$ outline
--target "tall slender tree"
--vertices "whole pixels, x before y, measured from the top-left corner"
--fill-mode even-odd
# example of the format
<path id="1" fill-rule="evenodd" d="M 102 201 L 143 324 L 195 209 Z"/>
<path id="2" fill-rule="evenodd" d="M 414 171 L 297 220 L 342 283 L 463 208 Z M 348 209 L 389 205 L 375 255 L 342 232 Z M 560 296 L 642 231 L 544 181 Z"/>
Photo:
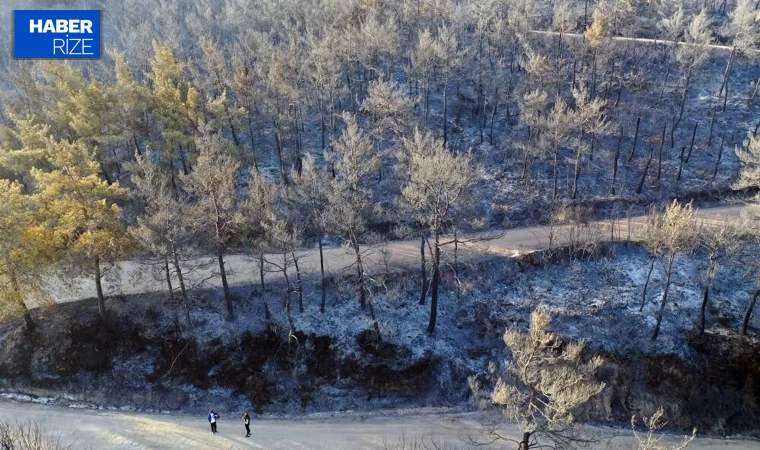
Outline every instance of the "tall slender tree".
<path id="1" fill-rule="evenodd" d="M 736 153 L 741 163 L 742 167 L 738 179 L 734 185 L 735 189 L 757 188 L 760 187 L 760 137 L 749 131 L 747 138 L 742 146 L 737 146 Z M 756 205 L 750 205 L 745 212 L 745 229 L 748 234 L 756 239 L 760 238 L 760 208 Z M 750 322 L 757 300 L 760 296 L 760 281 L 758 287 L 751 295 L 745 314 L 742 326 L 742 333 L 746 335 L 748 332 Z M 759 273 L 757 279 L 760 280 L 760 274 Z M 757 267 L 760 272 L 760 266 Z"/>
<path id="2" fill-rule="evenodd" d="M 359 127 L 354 116 L 345 112 L 343 118 L 346 123 L 346 128 L 338 140 L 333 144 L 334 152 L 334 164 L 336 176 L 331 182 L 327 197 L 327 208 L 326 225 L 330 231 L 342 237 L 354 253 L 357 276 L 357 288 L 361 306 L 367 306 L 367 297 L 364 261 L 362 254 L 361 245 L 368 234 L 367 222 L 374 211 L 374 196 L 370 179 L 372 173 L 376 172 L 380 161 L 379 155 L 374 152 L 371 140 Z"/>
<path id="3" fill-rule="evenodd" d="M 128 256 L 132 246 L 132 241 L 120 219 L 121 211 L 115 202 L 126 197 L 127 191 L 116 183 L 110 184 L 100 178 L 101 169 L 94 158 L 94 152 L 81 142 L 56 141 L 50 137 L 49 144 L 50 161 L 54 169 L 48 173 L 38 169 L 32 170 L 41 207 L 45 214 L 47 223 L 65 243 L 66 260 L 71 267 L 93 277 L 96 285 L 98 308 L 101 319 L 108 319 L 102 282 L 105 269 L 120 259 Z"/>
<path id="4" fill-rule="evenodd" d="M 326 305 L 326 280 L 323 247 L 327 224 L 327 215 L 329 180 L 328 174 L 317 167 L 313 158 L 306 158 L 301 173 L 293 176 L 294 184 L 293 195 L 290 199 L 295 210 L 298 214 L 303 227 L 312 230 L 316 235 L 319 252 L 321 281 L 320 286 L 321 296 L 320 311 L 324 314 Z"/>
<path id="5" fill-rule="evenodd" d="M 437 321 L 439 286 L 440 282 L 441 250 L 446 243 L 441 240 L 442 233 L 451 226 L 455 215 L 455 210 L 465 204 L 468 198 L 468 191 L 476 185 L 475 166 L 469 153 L 457 156 L 444 147 L 443 140 L 438 140 L 415 129 L 414 135 L 403 140 L 404 155 L 408 160 L 408 181 L 402 190 L 403 197 L 419 223 L 429 228 L 432 236 L 433 246 L 433 262 L 431 286 L 431 310 L 429 323 L 427 329 L 428 333 L 434 333 Z"/>
<path id="6" fill-rule="evenodd" d="M 239 166 L 230 155 L 232 145 L 219 134 L 212 134 L 207 130 L 195 141 L 199 151 L 197 164 L 190 174 L 181 178 L 190 197 L 189 211 L 191 216 L 191 226 L 204 240 L 216 256 L 222 284 L 227 319 L 231 321 L 234 317 L 232 298 L 229 286 L 226 267 L 224 258 L 233 244 L 242 220 L 240 213 L 237 186 L 237 179 Z"/>
<path id="7" fill-rule="evenodd" d="M 649 216 L 643 232 L 645 244 L 658 259 L 664 272 L 665 280 L 661 302 L 657 314 L 656 324 L 652 336 L 652 340 L 656 340 L 659 334 L 666 304 L 671 287 L 675 261 L 679 255 L 690 252 L 696 244 L 698 235 L 694 211 L 690 203 L 684 206 L 674 200 L 672 204 L 666 208 L 664 212 L 654 212 Z"/>

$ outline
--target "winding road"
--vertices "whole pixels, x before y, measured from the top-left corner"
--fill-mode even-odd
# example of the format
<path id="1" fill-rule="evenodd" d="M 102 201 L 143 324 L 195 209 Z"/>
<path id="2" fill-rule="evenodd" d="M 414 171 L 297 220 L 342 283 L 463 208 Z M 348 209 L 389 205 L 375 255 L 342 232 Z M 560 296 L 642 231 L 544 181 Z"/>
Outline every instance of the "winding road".
<path id="1" fill-rule="evenodd" d="M 563 226 L 538 226 L 534 227 L 495 231 L 470 237 L 470 241 L 461 245 L 461 258 L 475 258 L 491 254 L 509 257 L 532 251 L 566 245 L 572 240 L 578 240 L 578 230 Z M 131 261 L 118 263 L 106 274 L 105 295 L 128 295 L 166 291 L 167 287 L 162 265 L 152 265 L 148 262 Z M 388 242 L 384 245 L 367 246 L 362 249 L 367 273 L 383 272 L 386 267 L 408 267 L 420 263 L 420 242 L 416 240 Z M 596 240 L 625 239 L 636 239 L 638 231 L 646 221 L 645 215 L 628 218 L 593 222 L 580 230 L 581 234 Z M 257 258 L 247 255 L 234 254 L 224 257 L 229 283 L 234 286 L 250 285 L 259 281 L 259 263 Z M 221 286 L 216 258 L 198 258 L 182 263 L 188 285 L 210 288 Z M 65 282 L 50 280 L 50 289 L 56 302 L 68 302 L 94 297 L 96 291 L 93 279 L 83 278 Z M 699 224 L 710 225 L 720 224 L 728 220 L 738 221 L 745 204 L 697 209 L 696 213 Z M 351 249 L 338 247 L 324 248 L 325 271 L 333 274 L 353 271 L 354 256 Z M 301 273 L 319 273 L 319 253 L 316 248 L 297 252 Z M 265 263 L 267 269 L 265 279 L 279 279 L 282 275 Z M 281 256 L 268 255 L 267 259 L 276 263 Z M 450 257 L 454 245 L 445 247 Z M 176 278 L 172 286 L 178 286 Z"/>
<path id="2" fill-rule="evenodd" d="M 212 435 L 204 416 L 135 413 L 71 408 L 0 400 L 0 417 L 24 422 L 33 420 L 44 427 L 44 431 L 77 449 L 82 448 L 123 450 L 138 449 L 204 449 L 337 450 L 396 449 L 395 445 L 404 440 L 409 444 L 422 439 L 427 447 L 408 446 L 404 449 L 440 448 L 453 449 L 477 448 L 492 449 L 515 448 L 512 444 L 499 443 L 482 447 L 469 447 L 470 440 L 487 441 L 486 434 L 479 421 L 480 413 L 464 413 L 454 414 L 437 411 L 408 411 L 404 413 L 392 412 L 387 415 L 351 413 L 323 414 L 293 418 L 252 418 L 252 438 L 245 438 L 240 412 L 220 411 L 219 434 Z M 604 440 L 590 449 L 636 449 L 635 440 L 628 429 L 592 428 L 588 430 L 600 434 Z M 760 448 L 760 442 L 698 438 L 688 449 L 693 450 L 747 450 Z M 506 425 L 499 428 L 499 433 L 515 439 L 521 434 L 515 425 Z M 677 442 L 681 436 L 666 436 L 665 441 Z"/>

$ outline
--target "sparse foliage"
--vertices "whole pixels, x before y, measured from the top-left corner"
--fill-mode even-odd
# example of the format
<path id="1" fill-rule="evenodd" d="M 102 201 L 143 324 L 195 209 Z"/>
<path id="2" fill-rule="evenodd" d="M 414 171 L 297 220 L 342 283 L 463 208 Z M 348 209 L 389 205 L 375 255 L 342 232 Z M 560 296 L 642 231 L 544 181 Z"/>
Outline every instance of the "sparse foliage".
<path id="1" fill-rule="evenodd" d="M 530 328 L 527 333 L 516 329 L 508 329 L 504 335 L 504 341 L 513 357 L 506 362 L 506 370 L 498 377 L 490 400 L 502 409 L 506 418 L 518 422 L 524 434 L 521 440 L 517 441 L 498 435 L 490 436 L 495 440 L 506 440 L 518 444 L 518 450 L 526 450 L 544 445 L 538 439 L 550 441 L 563 448 L 571 448 L 575 443 L 582 445 L 583 441 L 576 433 L 580 425 L 575 418 L 578 408 L 603 390 L 604 384 L 596 380 L 596 372 L 603 362 L 599 356 L 588 358 L 585 354 L 585 342 L 565 342 L 558 336 L 547 330 L 552 320 L 550 314 L 541 308 L 531 314 Z"/>
<path id="2" fill-rule="evenodd" d="M 189 196 L 191 221 L 190 225 L 194 231 L 203 236 L 217 258 L 220 276 L 222 281 L 227 320 L 232 320 L 234 316 L 232 298 L 227 278 L 227 270 L 224 258 L 237 236 L 236 232 L 241 222 L 239 207 L 239 199 L 236 182 L 239 166 L 229 155 L 229 143 L 220 135 L 206 133 L 198 139 L 199 156 L 195 167 L 191 173 L 183 178 Z"/>
<path id="3" fill-rule="evenodd" d="M 675 444 L 669 444 L 664 441 L 665 436 L 658 433 L 666 424 L 662 419 L 664 411 L 661 406 L 652 416 L 642 418 L 643 425 L 646 427 L 646 434 L 642 433 L 636 430 L 637 421 L 635 416 L 632 417 L 631 422 L 634 436 L 638 442 L 638 450 L 682 450 L 688 447 L 691 442 L 696 438 L 697 431 L 694 427 L 692 434 L 683 438 L 681 441 Z"/>
<path id="4" fill-rule="evenodd" d="M 657 257 L 663 269 L 665 276 L 665 281 L 661 303 L 657 315 L 657 319 L 651 340 L 656 340 L 659 334 L 662 320 L 670 289 L 675 261 L 677 256 L 691 251 L 697 243 L 698 235 L 694 211 L 691 204 L 681 205 L 678 201 L 674 201 L 664 212 L 655 211 L 650 214 L 643 231 L 643 239 L 650 252 Z"/>
<path id="5" fill-rule="evenodd" d="M 476 184 L 475 169 L 469 154 L 454 156 L 444 145 L 443 141 L 434 139 L 431 135 L 415 130 L 413 137 L 403 141 L 404 153 L 402 157 L 408 159 L 409 174 L 408 183 L 402 188 L 402 197 L 419 224 L 429 228 L 433 238 L 433 262 L 431 287 L 431 310 L 430 319 L 427 329 L 428 333 L 433 333 L 436 326 L 440 277 L 440 266 L 441 248 L 445 243 L 441 241 L 441 235 L 455 221 L 455 208 L 460 207 L 467 201 L 468 193 Z"/>
<path id="6" fill-rule="evenodd" d="M 31 421 L 27 422 L 11 422 L 7 419 L 0 421 L 0 447 L 4 450 L 68 450 L 74 448 L 61 443 L 59 438 L 47 435 L 39 424 Z"/>

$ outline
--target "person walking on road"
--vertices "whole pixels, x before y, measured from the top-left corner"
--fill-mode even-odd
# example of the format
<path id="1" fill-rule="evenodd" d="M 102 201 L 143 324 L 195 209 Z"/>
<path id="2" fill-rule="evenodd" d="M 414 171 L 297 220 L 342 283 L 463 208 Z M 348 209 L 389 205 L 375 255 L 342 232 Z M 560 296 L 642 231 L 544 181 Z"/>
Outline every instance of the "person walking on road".
<path id="1" fill-rule="evenodd" d="M 217 433 L 217 420 L 220 416 L 213 410 L 215 409 L 210 409 L 207 418 L 210 424 L 212 433 Z"/>
<path id="2" fill-rule="evenodd" d="M 246 429 L 246 433 L 247 433 L 245 437 L 250 437 L 251 433 L 250 428 L 250 415 L 246 412 L 245 412 L 242 417 Z"/>

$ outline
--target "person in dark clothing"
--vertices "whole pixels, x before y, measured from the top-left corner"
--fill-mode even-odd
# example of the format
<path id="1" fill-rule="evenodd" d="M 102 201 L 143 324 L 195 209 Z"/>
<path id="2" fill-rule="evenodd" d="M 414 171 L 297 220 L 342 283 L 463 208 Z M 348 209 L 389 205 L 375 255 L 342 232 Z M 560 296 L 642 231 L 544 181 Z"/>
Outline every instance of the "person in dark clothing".
<path id="1" fill-rule="evenodd" d="M 246 411 L 242 417 L 246 430 L 246 437 L 250 437 L 251 433 L 250 428 L 250 416 Z"/>
<path id="2" fill-rule="evenodd" d="M 209 414 L 208 412 L 207 418 L 210 424 L 212 433 L 217 433 L 217 420 L 220 416 L 212 409 L 210 409 Z"/>

